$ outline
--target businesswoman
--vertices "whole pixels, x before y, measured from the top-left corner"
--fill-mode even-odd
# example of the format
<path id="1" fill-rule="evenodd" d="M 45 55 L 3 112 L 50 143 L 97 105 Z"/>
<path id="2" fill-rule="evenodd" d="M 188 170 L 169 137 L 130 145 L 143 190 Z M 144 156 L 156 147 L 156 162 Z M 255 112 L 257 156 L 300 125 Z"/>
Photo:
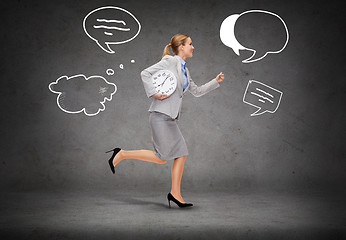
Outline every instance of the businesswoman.
<path id="1" fill-rule="evenodd" d="M 174 202 L 180 207 L 189 207 L 193 205 L 184 201 L 181 195 L 180 188 L 184 165 L 188 152 L 185 141 L 178 127 L 177 122 L 179 118 L 182 101 L 184 94 L 188 91 L 197 97 L 201 96 L 219 87 L 219 83 L 224 80 L 224 76 L 222 72 L 213 79 L 205 84 L 199 87 L 192 81 L 187 67 L 185 67 L 187 58 L 192 57 L 194 48 L 190 36 L 183 34 L 177 34 L 171 38 L 171 42 L 165 47 L 161 61 L 149 67 L 141 72 L 141 76 L 147 96 L 152 98 L 153 100 L 149 109 L 149 120 L 152 132 L 153 147 L 155 151 L 145 150 L 139 150 L 127 151 L 117 148 L 107 152 L 113 151 L 113 155 L 109 160 L 109 165 L 113 174 L 116 165 L 124 159 L 136 159 L 155 163 L 159 164 L 163 164 L 170 160 L 173 160 L 171 172 L 172 180 L 171 190 L 167 197 L 170 208 L 170 201 Z M 175 91 L 170 95 L 158 93 L 150 77 L 159 70 L 170 70 L 176 76 L 177 84 Z M 169 47 L 175 55 L 170 56 Z"/>

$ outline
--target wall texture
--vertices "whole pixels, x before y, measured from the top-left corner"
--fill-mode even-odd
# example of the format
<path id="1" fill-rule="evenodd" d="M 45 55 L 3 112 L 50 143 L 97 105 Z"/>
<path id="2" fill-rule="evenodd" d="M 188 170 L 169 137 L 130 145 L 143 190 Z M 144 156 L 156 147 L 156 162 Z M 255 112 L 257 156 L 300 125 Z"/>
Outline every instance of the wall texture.
<path id="1" fill-rule="evenodd" d="M 152 149 L 147 110 L 151 101 L 146 97 L 139 73 L 145 68 L 159 61 L 164 47 L 175 33 L 186 33 L 191 36 L 195 48 L 194 57 L 187 61 L 193 80 L 200 85 L 213 78 L 221 71 L 225 74 L 225 79 L 220 88 L 200 98 L 195 98 L 187 92 L 185 96 L 179 125 L 187 143 L 190 154 L 186 161 L 183 178 L 183 188 L 212 190 L 218 188 L 241 189 L 267 189 L 290 190 L 318 188 L 337 189 L 345 182 L 345 119 L 345 83 L 343 74 L 345 50 L 345 22 L 340 0 L 313 4 L 298 1 L 150 1 L 1 1 L 1 22 L 2 26 L 1 43 L 1 110 L 1 186 L 3 190 L 103 188 L 170 188 L 170 162 L 165 165 L 157 165 L 135 160 L 124 161 L 117 166 L 116 175 L 112 175 L 107 165 L 108 155 L 104 152 L 116 146 L 126 149 Z M 260 61 L 247 64 L 241 63 L 250 54 L 242 50 L 239 57 L 220 41 L 219 31 L 222 21 L 229 15 L 243 12 L 252 9 L 262 9 L 276 13 L 284 19 L 289 30 L 290 38 L 287 46 L 280 54 L 271 54 Z M 48 85 L 63 75 L 72 76 L 77 74 L 98 75 L 117 85 L 118 89 L 111 102 L 105 102 L 106 110 L 93 117 L 82 114 L 69 114 L 60 110 L 56 103 L 56 95 L 49 91 Z M 125 44 L 112 46 L 116 54 L 109 54 L 103 51 L 84 33 L 82 25 L 84 17 L 92 10 L 104 6 L 119 6 L 133 13 L 141 23 L 142 30 L 135 39 Z M 257 80 L 284 92 L 278 111 L 254 117 L 249 116 L 257 109 L 242 102 L 245 89 L 250 78 Z M 109 77 L 105 71 L 111 67 L 116 73 Z M 251 31 L 244 36 L 250 39 L 254 37 Z"/>

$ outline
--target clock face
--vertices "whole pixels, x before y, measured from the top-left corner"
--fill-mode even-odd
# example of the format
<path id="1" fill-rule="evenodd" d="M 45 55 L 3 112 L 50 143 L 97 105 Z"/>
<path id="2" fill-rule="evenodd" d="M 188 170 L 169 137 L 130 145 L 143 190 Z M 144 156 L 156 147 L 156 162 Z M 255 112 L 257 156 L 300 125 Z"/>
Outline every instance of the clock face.
<path id="1" fill-rule="evenodd" d="M 171 71 L 167 70 L 160 70 L 153 75 L 152 78 L 153 83 L 158 94 L 159 93 L 169 95 L 170 95 L 175 91 L 177 84 L 177 80 L 175 76 Z"/>

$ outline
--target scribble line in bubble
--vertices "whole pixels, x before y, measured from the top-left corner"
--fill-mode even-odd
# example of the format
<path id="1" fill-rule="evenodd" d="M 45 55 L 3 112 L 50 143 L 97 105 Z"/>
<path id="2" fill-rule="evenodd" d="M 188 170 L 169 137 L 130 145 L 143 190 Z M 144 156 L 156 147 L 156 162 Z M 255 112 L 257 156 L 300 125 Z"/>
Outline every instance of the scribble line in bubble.
<path id="1" fill-rule="evenodd" d="M 105 93 L 106 93 L 108 88 L 106 87 L 100 87 L 99 92 L 99 93 L 103 95 Z"/>
<path id="2" fill-rule="evenodd" d="M 104 32 L 105 35 L 113 36 L 113 33 L 109 32 Z"/>
<path id="3" fill-rule="evenodd" d="M 113 22 L 118 23 L 123 23 L 121 24 L 126 25 L 126 23 L 124 21 L 120 20 L 113 20 L 101 19 L 97 19 L 98 22 L 102 22 L 113 23 Z"/>
<path id="4" fill-rule="evenodd" d="M 269 102 L 273 103 L 273 101 L 268 98 L 258 94 L 254 92 L 251 92 L 251 94 L 252 94 L 259 97 L 269 101 Z"/>
<path id="5" fill-rule="evenodd" d="M 112 27 L 107 26 L 103 25 L 94 25 L 93 27 L 97 29 L 100 28 L 110 29 L 113 30 L 126 31 L 130 31 L 130 28 L 126 28 Z"/>
<path id="6" fill-rule="evenodd" d="M 256 90 L 261 92 L 271 97 L 272 98 L 274 98 L 274 96 L 268 93 L 261 89 L 257 88 L 256 89 Z"/>
<path id="7" fill-rule="evenodd" d="M 259 99 L 257 100 L 263 103 L 265 103 L 265 101 L 261 99 Z"/>

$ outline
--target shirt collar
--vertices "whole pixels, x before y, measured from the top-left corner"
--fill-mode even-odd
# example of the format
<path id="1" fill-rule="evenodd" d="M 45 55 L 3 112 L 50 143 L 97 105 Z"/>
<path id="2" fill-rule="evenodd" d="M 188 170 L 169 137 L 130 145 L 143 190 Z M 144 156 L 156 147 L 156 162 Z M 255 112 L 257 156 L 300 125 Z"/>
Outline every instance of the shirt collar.
<path id="1" fill-rule="evenodd" d="M 186 66 L 186 62 L 179 56 L 177 54 L 177 58 L 178 57 L 180 61 L 182 66 L 185 67 Z"/>

